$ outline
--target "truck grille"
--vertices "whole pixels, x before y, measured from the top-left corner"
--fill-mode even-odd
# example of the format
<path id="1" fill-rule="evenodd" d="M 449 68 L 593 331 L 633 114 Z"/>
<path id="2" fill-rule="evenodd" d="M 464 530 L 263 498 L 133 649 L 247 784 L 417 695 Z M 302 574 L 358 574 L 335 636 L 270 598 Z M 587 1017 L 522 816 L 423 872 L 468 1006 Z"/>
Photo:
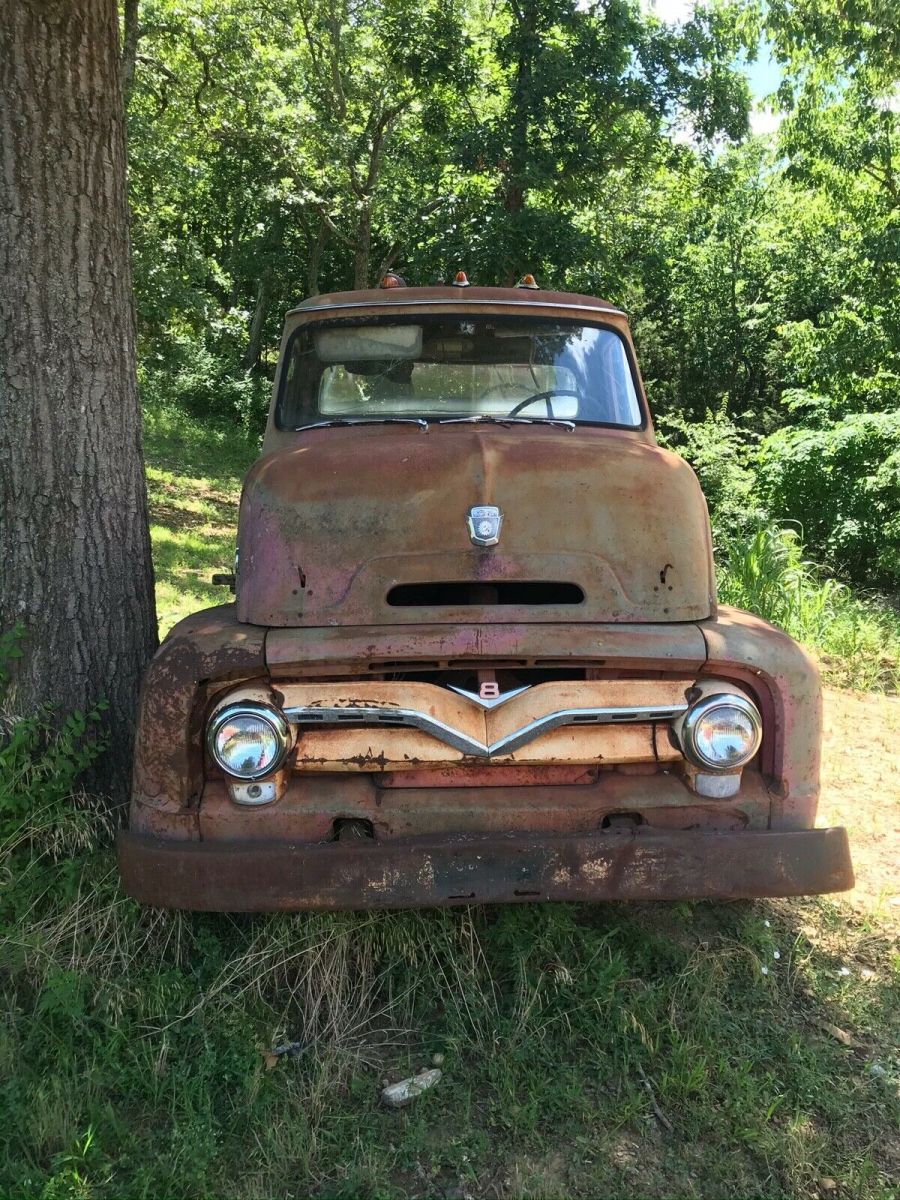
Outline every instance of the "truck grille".
<path id="1" fill-rule="evenodd" d="M 411 709 L 386 709 L 379 707 L 299 707 L 285 709 L 287 720 L 298 726 L 323 725 L 337 727 L 400 727 L 419 730 L 465 754 L 488 759 L 509 754 L 544 734 L 566 726 L 603 725 L 670 721 L 687 710 L 687 703 L 676 705 L 659 705 L 571 708 L 557 710 L 537 718 L 491 743 L 484 743 L 423 712 Z"/>
<path id="2" fill-rule="evenodd" d="M 283 712 L 297 732 L 294 760 L 295 769 L 326 771 L 367 770 L 396 771 L 457 766 L 463 763 L 541 764 L 656 763 L 681 757 L 668 737 L 668 724 L 687 709 L 686 695 L 692 679 L 592 680 L 583 678 L 494 687 L 488 700 L 457 685 L 418 680 L 371 680 L 283 685 Z"/>

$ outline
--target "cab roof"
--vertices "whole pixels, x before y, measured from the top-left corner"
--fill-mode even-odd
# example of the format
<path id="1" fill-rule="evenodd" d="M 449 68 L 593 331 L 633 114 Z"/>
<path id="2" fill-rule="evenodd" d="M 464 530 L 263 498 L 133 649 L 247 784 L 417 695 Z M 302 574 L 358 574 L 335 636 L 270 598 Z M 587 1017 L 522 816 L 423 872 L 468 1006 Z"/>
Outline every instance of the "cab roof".
<path id="1" fill-rule="evenodd" d="M 289 311 L 288 315 L 301 315 L 333 309 L 385 309 L 437 305 L 474 305 L 508 311 L 517 308 L 532 310 L 544 308 L 564 310 L 624 318 L 623 311 L 601 299 L 582 294 L 513 287 L 459 287 L 452 284 L 426 287 L 410 287 L 406 286 L 349 291 L 312 296 Z"/>

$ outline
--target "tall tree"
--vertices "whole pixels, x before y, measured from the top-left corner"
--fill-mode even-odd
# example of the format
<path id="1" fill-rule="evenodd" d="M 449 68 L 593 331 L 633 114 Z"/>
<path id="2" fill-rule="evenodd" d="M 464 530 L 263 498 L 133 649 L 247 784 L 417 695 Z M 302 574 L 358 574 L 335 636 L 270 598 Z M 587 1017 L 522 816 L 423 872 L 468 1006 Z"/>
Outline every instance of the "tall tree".
<path id="1" fill-rule="evenodd" d="M 0 0 L 0 564 L 0 629 L 22 622 L 29 633 L 24 656 L 14 664 L 13 703 L 24 714 L 49 704 L 62 713 L 108 700 L 112 741 L 100 780 L 116 795 L 127 788 L 135 706 L 142 669 L 157 642 L 135 363 L 116 0 Z"/>
<path id="2" fill-rule="evenodd" d="M 541 273 L 545 284 L 565 282 L 566 270 L 581 263 L 591 250 L 578 216 L 614 174 L 630 189 L 642 177 L 673 126 L 692 129 L 699 138 L 740 137 L 746 130 L 748 100 L 747 83 L 733 63 L 748 37 L 737 14 L 726 5 L 699 11 L 682 28 L 671 28 L 645 12 L 636 0 L 502 0 L 491 6 L 480 35 L 485 94 L 479 106 L 479 120 L 466 120 L 459 139 L 461 159 L 473 178 L 491 187 L 482 211 L 481 238 L 488 277 L 510 283 L 526 269 Z"/>

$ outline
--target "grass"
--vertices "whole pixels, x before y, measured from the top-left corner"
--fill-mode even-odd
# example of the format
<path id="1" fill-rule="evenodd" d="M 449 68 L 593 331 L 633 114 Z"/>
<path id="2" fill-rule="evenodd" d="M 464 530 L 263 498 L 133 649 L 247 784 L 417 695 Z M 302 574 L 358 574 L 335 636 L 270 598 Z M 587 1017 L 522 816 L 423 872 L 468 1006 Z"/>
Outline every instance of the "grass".
<path id="1" fill-rule="evenodd" d="M 888 899 L 857 908 L 831 900 L 680 905 L 536 905 L 397 913 L 246 917 L 144 911 L 119 893 L 106 824 L 85 820 L 88 797 L 69 811 L 58 805 L 50 837 L 43 807 L 0 851 L 0 1197 L 48 1200 L 360 1198 L 364 1200 L 607 1197 L 842 1197 L 889 1200 L 898 1178 L 900 961 L 890 935 Z M 159 414 L 147 421 L 148 460 L 163 624 L 222 595 L 205 582 L 206 573 L 230 566 L 239 478 L 255 448 L 176 416 Z M 431 1062 L 441 1053 L 444 1075 L 438 1086 L 398 1113 L 378 1105 L 380 1087 Z"/>
<path id="2" fill-rule="evenodd" d="M 796 532 L 790 528 L 764 527 L 751 536 L 718 539 L 719 600 L 754 612 L 775 624 L 818 654 L 827 680 L 834 685 L 864 690 L 900 692 L 900 612 L 882 598 L 857 596 L 846 585 L 823 574 L 816 565 L 806 560 Z"/>
<path id="3" fill-rule="evenodd" d="M 890 1196 L 896 1169 L 899 1062 L 893 1049 L 900 988 L 886 939 L 868 922 L 827 903 L 557 906 L 329 916 L 236 918 L 150 913 L 119 897 L 108 856 L 100 850 L 74 872 L 60 862 L 16 886 L 28 905 L 3 947 L 7 1007 L 0 1042 L 0 1096 L 9 1118 L 0 1130 L 0 1194 L 7 1196 L 123 1197 L 688 1196 Z M 411 1072 L 443 1053 L 444 1078 L 436 1089 L 399 1114 L 378 1106 L 380 1081 Z M 295 1041 L 298 1053 L 267 1060 L 264 1051 Z"/>
<path id="4" fill-rule="evenodd" d="M 144 434 L 151 522 L 150 528 L 157 582 L 157 609 L 161 634 L 165 634 L 178 620 L 201 608 L 231 600 L 227 589 L 210 583 L 213 572 L 230 572 L 234 562 L 236 528 L 242 476 L 259 452 L 256 440 L 244 437 L 239 431 L 205 425 L 174 409 L 150 410 L 145 416 Z"/>

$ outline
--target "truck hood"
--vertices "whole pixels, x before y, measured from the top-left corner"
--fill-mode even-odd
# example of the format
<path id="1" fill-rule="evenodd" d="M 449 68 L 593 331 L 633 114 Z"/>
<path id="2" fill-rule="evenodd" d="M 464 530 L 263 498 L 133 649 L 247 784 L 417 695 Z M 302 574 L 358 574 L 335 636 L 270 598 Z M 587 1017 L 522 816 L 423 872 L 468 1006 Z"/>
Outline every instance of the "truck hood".
<path id="1" fill-rule="evenodd" d="M 428 429 L 392 424 L 311 430 L 299 435 L 296 445 L 259 458 L 245 480 L 239 527 L 238 615 L 241 622 L 278 627 L 383 624 L 518 622 L 676 622 L 708 618 L 715 604 L 707 508 L 694 474 L 684 461 L 636 436 L 598 428 L 531 425 L 431 425 Z M 504 513 L 498 545 L 489 548 L 472 545 L 467 519 L 470 507 L 494 504 Z M 435 584 L 483 584 L 482 589 L 451 588 L 444 594 Z"/>

